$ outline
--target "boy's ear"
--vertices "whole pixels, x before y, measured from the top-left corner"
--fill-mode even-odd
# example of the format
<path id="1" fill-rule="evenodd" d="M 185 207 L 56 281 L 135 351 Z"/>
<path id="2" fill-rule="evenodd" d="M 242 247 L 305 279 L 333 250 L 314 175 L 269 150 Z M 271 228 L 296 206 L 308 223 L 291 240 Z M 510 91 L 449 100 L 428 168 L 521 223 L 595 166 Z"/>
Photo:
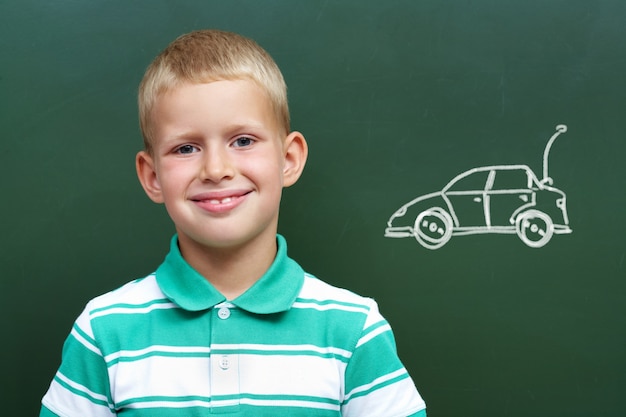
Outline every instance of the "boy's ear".
<path id="1" fill-rule="evenodd" d="M 285 146 L 284 150 L 285 156 L 285 162 L 283 170 L 284 187 L 288 187 L 296 183 L 301 175 L 307 160 L 308 152 L 308 147 L 304 136 L 299 132 L 293 131 L 295 132 L 290 133 L 285 140 Z"/>
<path id="2" fill-rule="evenodd" d="M 163 203 L 163 197 L 159 181 L 157 177 L 154 160 L 152 156 L 147 151 L 140 151 L 136 157 L 136 169 L 139 180 L 145 192 L 152 201 L 156 203 Z"/>

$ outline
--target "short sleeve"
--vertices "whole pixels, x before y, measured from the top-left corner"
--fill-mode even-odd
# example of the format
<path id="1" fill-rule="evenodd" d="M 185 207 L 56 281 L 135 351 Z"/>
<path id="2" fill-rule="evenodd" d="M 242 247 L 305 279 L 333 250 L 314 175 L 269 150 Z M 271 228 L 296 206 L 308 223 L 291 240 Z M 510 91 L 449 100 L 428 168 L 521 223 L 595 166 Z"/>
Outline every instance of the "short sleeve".
<path id="1" fill-rule="evenodd" d="M 360 337 L 346 369 L 345 382 L 345 394 L 342 406 L 342 417 L 390 417 L 425 416 L 425 403 L 418 392 L 412 379 L 398 357 L 393 333 L 389 324 L 381 315 L 376 304 L 373 300 L 369 300 L 369 312 Z"/>
<path id="2" fill-rule="evenodd" d="M 110 417 L 116 415 L 110 393 L 108 373 L 105 361 L 95 339 L 91 327 L 89 305 L 79 317 L 74 324 L 70 334 L 64 343 L 61 364 L 47 392 L 42 400 L 42 406 L 40 417 L 60 416 L 67 417 Z"/>
<path id="3" fill-rule="evenodd" d="M 51 411 L 46 407 L 42 405 L 40 412 L 39 417 L 61 417 Z"/>

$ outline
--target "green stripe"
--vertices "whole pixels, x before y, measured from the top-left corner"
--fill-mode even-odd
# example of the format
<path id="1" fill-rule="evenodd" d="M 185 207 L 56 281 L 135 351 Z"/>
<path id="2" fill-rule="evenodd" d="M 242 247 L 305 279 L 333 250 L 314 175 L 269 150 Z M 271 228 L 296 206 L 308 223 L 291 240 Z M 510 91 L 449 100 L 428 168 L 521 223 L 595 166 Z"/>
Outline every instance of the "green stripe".
<path id="1" fill-rule="evenodd" d="M 158 351 L 154 351 L 152 352 L 148 352 L 144 354 L 136 356 L 121 356 L 107 362 L 107 367 L 112 366 L 120 362 L 132 362 L 142 360 L 147 358 L 156 356 L 161 357 L 193 358 L 210 358 L 210 352 L 180 352 Z"/>
<path id="2" fill-rule="evenodd" d="M 207 333 L 211 328 L 211 313 L 193 313 L 180 309 L 155 309 L 146 314 L 127 314 L 123 315 L 113 314 L 104 315 L 93 319 L 91 324 L 102 351 L 104 357 L 122 350 L 132 351 L 144 349 L 150 346 L 158 345 L 171 346 L 175 345 L 184 346 L 207 346 Z M 113 334 L 111 329 L 115 329 Z M 114 333 L 115 337 L 111 337 Z"/>
<path id="3" fill-rule="evenodd" d="M 180 309 L 155 309 L 148 314 L 132 315 L 106 315 L 95 318 L 92 322 L 93 332 L 105 357 L 122 349 L 132 351 L 144 349 L 154 345 L 207 346 L 211 341 L 215 344 L 226 344 L 239 343 L 263 345 L 307 345 L 326 346 L 349 351 L 353 349 L 366 317 L 365 313 L 334 309 L 323 311 L 311 309 L 293 309 L 283 315 L 256 315 L 237 309 L 232 309 L 230 318 L 224 321 L 216 318 L 215 311 L 191 312 Z M 115 329 L 115 338 L 110 337 L 111 329 Z M 356 330 L 346 332 L 346 328 Z"/>
<path id="4" fill-rule="evenodd" d="M 349 363 L 349 358 L 337 353 L 329 352 L 319 352 L 312 350 L 268 350 L 246 349 L 214 349 L 210 352 L 180 352 L 158 351 L 148 352 L 144 354 L 135 356 L 121 356 L 107 362 L 108 367 L 112 366 L 120 362 L 132 362 L 142 360 L 151 357 L 166 357 L 189 358 L 208 358 L 213 354 L 243 354 L 269 356 L 313 356 L 327 359 L 330 358 L 338 360 L 345 363 Z"/>

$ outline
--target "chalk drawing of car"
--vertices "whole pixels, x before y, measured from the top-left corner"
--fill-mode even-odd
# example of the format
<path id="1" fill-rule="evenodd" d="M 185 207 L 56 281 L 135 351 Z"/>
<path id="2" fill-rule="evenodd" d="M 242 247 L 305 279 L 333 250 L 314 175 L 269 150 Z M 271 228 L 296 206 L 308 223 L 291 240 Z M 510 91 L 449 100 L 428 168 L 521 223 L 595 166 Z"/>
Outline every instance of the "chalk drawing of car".
<path id="1" fill-rule="evenodd" d="M 548 175 L 548 159 L 551 146 L 560 134 L 567 131 L 567 125 L 558 125 L 555 132 L 547 143 L 543 157 L 543 179 L 539 180 L 533 171 L 526 165 L 497 165 L 473 168 L 456 176 L 439 191 L 417 197 L 401 207 L 389 218 L 384 236 L 391 238 L 413 237 L 424 247 L 430 249 L 438 249 L 447 243 L 452 236 L 493 233 L 516 234 L 528 247 L 539 248 L 547 244 L 554 234 L 562 234 L 571 233 L 566 206 L 566 194 L 558 188 L 553 187 L 553 180 Z"/>

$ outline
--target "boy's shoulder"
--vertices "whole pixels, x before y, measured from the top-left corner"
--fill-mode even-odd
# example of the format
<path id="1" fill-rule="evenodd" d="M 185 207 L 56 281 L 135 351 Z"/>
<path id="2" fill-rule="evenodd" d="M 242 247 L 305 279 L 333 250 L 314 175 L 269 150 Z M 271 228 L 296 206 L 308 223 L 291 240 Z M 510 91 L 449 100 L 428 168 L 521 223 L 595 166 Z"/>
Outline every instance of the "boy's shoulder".
<path id="1" fill-rule="evenodd" d="M 301 302 L 310 301 L 328 305 L 342 306 L 357 311 L 361 311 L 366 314 L 379 311 L 376 302 L 371 298 L 360 295 L 350 290 L 334 286 L 308 273 L 305 273 L 304 284 L 296 302 Z"/>
<path id="2" fill-rule="evenodd" d="M 302 296 L 309 296 L 318 299 L 330 299 L 337 298 L 342 300 L 356 302 L 368 300 L 368 298 L 359 295 L 353 291 L 335 286 L 319 278 L 312 274 L 305 272 L 304 277 L 304 284 L 301 293 Z"/>
<path id="3" fill-rule="evenodd" d="M 92 314 L 113 308 L 133 307 L 148 306 L 155 303 L 163 302 L 166 298 L 156 282 L 156 275 L 153 273 L 145 277 L 133 280 L 117 288 L 95 297 L 89 301 L 87 308 Z"/>
<path id="4" fill-rule="evenodd" d="M 96 328 L 102 325 L 111 327 L 112 320 L 116 322 L 114 327 L 121 324 L 117 321 L 127 318 L 129 314 L 146 313 L 156 309 L 175 308 L 174 304 L 162 293 L 156 282 L 156 277 L 154 273 L 145 277 L 131 281 L 115 289 L 91 299 L 76 320 L 75 325 L 90 338 L 95 339 Z"/>

